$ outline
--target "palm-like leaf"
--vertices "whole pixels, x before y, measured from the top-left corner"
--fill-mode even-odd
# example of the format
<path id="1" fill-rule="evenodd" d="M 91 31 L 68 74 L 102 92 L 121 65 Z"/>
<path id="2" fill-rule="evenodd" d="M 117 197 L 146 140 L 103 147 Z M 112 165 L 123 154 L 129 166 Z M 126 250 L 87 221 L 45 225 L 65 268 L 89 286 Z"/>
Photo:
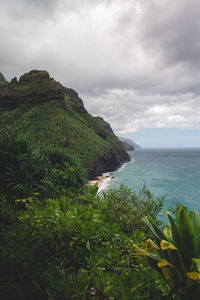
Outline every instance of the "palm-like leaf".
<path id="1" fill-rule="evenodd" d="M 159 248 L 156 248 L 156 258 L 152 255 L 155 251 L 155 247 L 144 247 L 144 249 L 134 246 L 134 255 L 143 258 L 141 259 L 147 258 L 146 262 L 152 267 L 161 273 L 171 289 L 172 294 L 177 294 L 184 299 L 190 295 L 193 299 L 200 299 L 200 214 L 193 210 L 188 213 L 186 207 L 180 206 L 177 208 L 175 220 L 167 211 L 168 218 L 171 226 L 166 225 L 162 233 L 161 230 L 150 217 L 146 217 L 144 221 L 152 232 L 154 236 L 156 244 Z M 151 261 L 149 261 L 149 255 L 151 254 Z M 153 259 L 155 263 L 151 263 Z"/>

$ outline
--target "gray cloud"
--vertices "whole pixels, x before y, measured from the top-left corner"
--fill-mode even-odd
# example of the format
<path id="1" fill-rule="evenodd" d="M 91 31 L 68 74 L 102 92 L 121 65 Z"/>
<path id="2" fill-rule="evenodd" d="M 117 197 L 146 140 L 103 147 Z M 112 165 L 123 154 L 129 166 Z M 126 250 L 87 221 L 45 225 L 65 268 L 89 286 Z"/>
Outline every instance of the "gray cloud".
<path id="1" fill-rule="evenodd" d="M 199 70 L 200 60 L 200 20 L 198 14 L 200 7 L 200 2 L 193 0 L 162 1 L 130 0 L 42 0 L 29 1 L 25 0 L 0 0 L 0 36 L 1 40 L 0 55 L 0 71 L 9 79 L 32 69 L 47 69 L 49 73 L 63 84 L 74 88 L 80 93 L 88 110 L 95 115 L 101 115 L 109 121 L 116 132 L 126 132 L 148 127 L 200 128 L 199 104 L 200 86 L 200 74 Z"/>
<path id="2" fill-rule="evenodd" d="M 193 0 L 189 2 L 185 0 L 178 0 L 174 3 L 168 1 L 164 1 L 161 3 L 154 1 L 154 5 L 147 5 L 144 9 L 144 15 L 147 22 L 142 21 L 140 35 L 145 46 L 151 48 L 159 50 L 166 64 L 171 63 L 171 64 L 186 63 L 191 66 L 195 66 L 199 65 L 199 55 L 200 45 L 199 41 L 200 29 L 200 21 L 199 16 L 200 2 Z"/>

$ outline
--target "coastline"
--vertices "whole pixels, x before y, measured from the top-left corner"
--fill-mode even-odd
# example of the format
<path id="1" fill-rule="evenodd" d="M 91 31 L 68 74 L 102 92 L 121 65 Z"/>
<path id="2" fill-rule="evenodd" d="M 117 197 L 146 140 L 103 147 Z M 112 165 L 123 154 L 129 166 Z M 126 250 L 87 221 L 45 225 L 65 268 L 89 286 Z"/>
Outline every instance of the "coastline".
<path id="1" fill-rule="evenodd" d="M 98 192 L 99 192 L 106 189 L 108 187 L 109 183 L 111 180 L 113 176 L 112 173 L 108 172 L 105 172 L 107 173 L 103 173 L 101 176 L 97 176 L 94 180 L 89 181 L 88 184 L 90 186 L 94 186 L 96 183 L 98 187 Z"/>
<path id="2" fill-rule="evenodd" d="M 108 172 L 104 173 L 100 176 L 95 177 L 94 179 L 88 182 L 89 187 L 90 186 L 94 186 L 93 185 L 97 184 L 98 188 L 98 192 L 106 190 L 109 187 L 110 183 L 111 180 L 114 179 L 115 175 L 114 177 L 115 172 L 117 172 L 124 168 L 125 166 L 126 165 L 134 161 L 134 160 L 132 157 L 128 162 L 124 162 L 121 166 L 112 172 Z"/>

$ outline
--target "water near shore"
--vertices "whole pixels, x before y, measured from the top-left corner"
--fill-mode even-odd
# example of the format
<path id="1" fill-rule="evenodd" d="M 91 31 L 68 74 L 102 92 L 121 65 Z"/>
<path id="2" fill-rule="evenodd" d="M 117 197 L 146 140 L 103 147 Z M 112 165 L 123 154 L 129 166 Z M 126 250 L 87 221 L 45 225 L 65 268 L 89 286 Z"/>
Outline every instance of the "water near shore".
<path id="1" fill-rule="evenodd" d="M 109 188 L 119 187 L 122 184 L 127 185 L 137 192 L 142 188 L 145 182 L 147 188 L 157 197 L 164 196 L 164 209 L 174 208 L 177 203 L 185 205 L 190 209 L 195 209 L 199 210 L 200 206 L 200 149 L 141 149 L 129 153 L 133 160 L 114 173 L 115 178 L 110 181 Z"/>

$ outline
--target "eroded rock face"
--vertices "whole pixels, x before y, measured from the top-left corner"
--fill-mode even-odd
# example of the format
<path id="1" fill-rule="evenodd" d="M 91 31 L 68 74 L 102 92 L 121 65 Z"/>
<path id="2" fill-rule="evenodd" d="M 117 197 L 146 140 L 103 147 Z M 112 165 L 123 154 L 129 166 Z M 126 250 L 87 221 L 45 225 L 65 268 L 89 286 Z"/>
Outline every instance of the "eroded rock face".
<path id="1" fill-rule="evenodd" d="M 41 71 L 33 70 L 32 72 L 26 73 L 20 77 L 18 82 L 16 78 L 12 80 L 10 84 L 9 84 L 0 91 L 0 106 L 8 109 L 12 109 L 17 107 L 22 104 L 30 104 L 37 105 L 50 100 L 59 100 L 60 105 L 63 106 L 64 104 L 64 89 L 61 84 L 57 82 L 52 78 L 51 79 L 47 71 Z"/>
<path id="2" fill-rule="evenodd" d="M 98 158 L 94 165 L 92 163 L 88 169 L 88 172 L 89 176 L 91 179 L 102 174 L 103 173 L 107 172 L 111 172 L 117 169 L 122 166 L 125 162 L 129 162 L 130 160 L 130 158 L 126 151 L 122 148 L 123 149 L 118 148 L 117 152 L 112 150 L 111 150 L 107 156 L 101 157 Z"/>

